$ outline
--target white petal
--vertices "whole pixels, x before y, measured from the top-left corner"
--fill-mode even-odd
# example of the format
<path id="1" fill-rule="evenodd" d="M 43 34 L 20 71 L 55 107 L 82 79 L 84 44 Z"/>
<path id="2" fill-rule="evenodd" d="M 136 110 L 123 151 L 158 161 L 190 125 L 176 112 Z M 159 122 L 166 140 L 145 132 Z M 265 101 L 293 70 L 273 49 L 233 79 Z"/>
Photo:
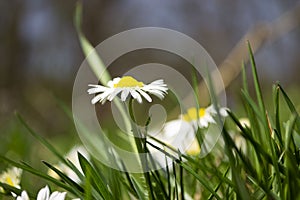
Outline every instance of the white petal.
<path id="1" fill-rule="evenodd" d="M 120 83 L 118 82 L 122 79 L 119 77 L 117 77 L 107 83 L 107 86 L 111 88 L 114 88 L 114 84 Z"/>
<path id="2" fill-rule="evenodd" d="M 18 200 L 29 200 L 29 197 L 26 191 L 22 191 L 21 196 L 19 196 L 15 199 Z"/>
<path id="3" fill-rule="evenodd" d="M 87 90 L 88 94 L 93 94 L 103 92 L 107 90 L 109 88 L 99 85 L 95 85 L 89 84 L 90 87 L 94 87 Z"/>
<path id="4" fill-rule="evenodd" d="M 219 110 L 220 115 L 223 117 L 227 117 L 228 115 L 227 110 L 228 112 L 228 108 L 224 107 L 220 107 L 222 108 L 218 108 Z M 211 114 L 216 115 L 217 113 L 217 112 L 214 107 L 215 106 L 211 105 L 210 106 L 206 108 L 206 111 Z"/>
<path id="5" fill-rule="evenodd" d="M 157 86 L 160 86 L 167 87 L 167 86 L 162 79 L 160 79 L 155 81 L 154 81 L 147 85 Z"/>
<path id="6" fill-rule="evenodd" d="M 113 88 L 114 84 L 112 80 L 111 80 L 109 81 L 108 81 L 107 85 L 108 87 Z"/>
<path id="7" fill-rule="evenodd" d="M 166 92 L 168 90 L 167 85 L 162 81 L 164 80 L 158 80 L 154 81 L 151 83 L 144 86 L 145 89 L 148 90 L 160 90 Z"/>
<path id="8" fill-rule="evenodd" d="M 164 125 L 163 134 L 163 138 L 167 140 L 172 141 L 172 137 L 173 139 L 176 135 L 185 133 L 189 132 L 192 128 L 190 124 L 180 119 L 176 120 L 173 120 L 169 122 L 168 122 Z"/>
<path id="9" fill-rule="evenodd" d="M 203 117 L 203 120 L 207 121 L 209 123 L 216 123 L 214 119 L 211 115 L 207 114 Z"/>
<path id="10" fill-rule="evenodd" d="M 115 88 L 115 90 L 109 95 L 107 99 L 110 101 L 112 101 L 115 96 L 123 90 L 122 88 Z"/>
<path id="11" fill-rule="evenodd" d="M 37 196 L 37 200 L 49 200 L 50 191 L 48 186 L 46 185 L 45 187 L 40 190 Z"/>
<path id="12" fill-rule="evenodd" d="M 121 101 L 125 101 L 129 94 L 129 89 L 124 89 L 121 94 Z"/>
<path id="13" fill-rule="evenodd" d="M 102 102 L 103 100 L 107 100 L 105 99 L 115 90 L 111 89 L 107 89 L 107 91 L 103 92 L 103 93 L 96 96 L 91 100 L 91 103 L 94 104 L 98 102 L 98 101 Z"/>
<path id="14" fill-rule="evenodd" d="M 162 131 L 158 134 L 154 136 L 156 138 L 163 142 L 172 146 L 176 149 L 179 149 L 180 151 L 184 151 L 190 146 L 192 142 L 195 138 L 194 130 L 191 124 L 181 119 L 176 119 L 178 120 L 173 120 L 165 124 Z"/>
<path id="15" fill-rule="evenodd" d="M 66 192 L 58 192 L 56 191 L 52 193 L 49 199 L 50 200 L 64 200 L 66 195 Z"/>
<path id="16" fill-rule="evenodd" d="M 155 81 L 147 85 L 144 85 L 142 89 L 143 90 L 158 97 L 158 98 L 163 99 L 165 94 L 166 94 L 168 89 L 166 84 L 163 83 L 163 80 L 158 80 L 156 81 Z"/>
<path id="17" fill-rule="evenodd" d="M 152 99 L 151 98 L 147 93 L 140 89 L 138 89 L 138 91 L 148 102 L 152 102 Z"/>
<path id="18" fill-rule="evenodd" d="M 199 128 L 207 128 L 208 126 L 208 122 L 204 119 L 199 119 Z"/>
<path id="19" fill-rule="evenodd" d="M 101 94 L 97 95 L 91 100 L 92 105 L 93 104 L 96 104 L 99 100 L 100 102 L 101 96 Z"/>
<path id="20" fill-rule="evenodd" d="M 146 85 L 142 87 L 144 88 L 143 89 L 146 91 L 157 90 L 161 91 L 165 93 L 167 93 L 168 88 L 162 86 L 150 85 Z"/>
<path id="21" fill-rule="evenodd" d="M 13 192 L 11 192 L 11 195 L 14 197 L 18 197 L 16 196 L 18 195 Z"/>
<path id="22" fill-rule="evenodd" d="M 217 114 L 216 110 L 215 109 L 213 104 L 209 106 L 204 110 L 207 112 L 211 114 Z"/>
<path id="23" fill-rule="evenodd" d="M 152 90 L 148 92 L 156 96 L 161 99 L 165 98 L 164 97 L 164 93 L 160 91 Z"/>
<path id="24" fill-rule="evenodd" d="M 229 109 L 225 107 L 220 108 L 220 112 L 219 110 L 221 116 L 223 117 L 227 117 L 228 115 L 228 111 Z"/>
<path id="25" fill-rule="evenodd" d="M 133 98 L 137 100 L 139 102 L 137 103 L 142 103 L 142 99 L 140 94 L 133 89 L 131 90 L 130 91 L 130 92 Z"/>

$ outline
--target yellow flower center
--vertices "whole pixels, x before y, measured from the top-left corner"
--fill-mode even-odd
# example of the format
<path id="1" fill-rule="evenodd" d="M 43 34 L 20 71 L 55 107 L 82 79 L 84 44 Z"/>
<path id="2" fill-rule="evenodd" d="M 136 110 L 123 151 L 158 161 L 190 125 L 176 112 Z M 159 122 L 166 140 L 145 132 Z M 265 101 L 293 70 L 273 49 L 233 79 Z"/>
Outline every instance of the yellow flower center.
<path id="1" fill-rule="evenodd" d="M 205 108 L 200 108 L 199 111 L 199 117 L 203 117 L 204 116 L 206 112 Z"/>
<path id="2" fill-rule="evenodd" d="M 198 116 L 200 118 L 204 116 L 206 112 L 205 108 L 201 108 L 198 110 L 198 114 L 197 111 L 197 110 L 194 106 L 193 108 L 189 108 L 186 114 L 183 115 L 183 118 L 184 120 L 189 122 L 190 121 L 197 120 Z"/>
<path id="3" fill-rule="evenodd" d="M 130 76 L 125 76 L 121 78 L 120 81 L 116 84 L 114 84 L 114 88 L 118 88 L 133 87 L 143 87 L 144 85 L 144 83 L 142 82 L 137 81 L 137 80 Z"/>
<path id="4" fill-rule="evenodd" d="M 9 177 L 6 177 L 6 183 L 11 186 L 14 186 L 14 184 L 11 178 L 12 177 L 7 176 Z"/>

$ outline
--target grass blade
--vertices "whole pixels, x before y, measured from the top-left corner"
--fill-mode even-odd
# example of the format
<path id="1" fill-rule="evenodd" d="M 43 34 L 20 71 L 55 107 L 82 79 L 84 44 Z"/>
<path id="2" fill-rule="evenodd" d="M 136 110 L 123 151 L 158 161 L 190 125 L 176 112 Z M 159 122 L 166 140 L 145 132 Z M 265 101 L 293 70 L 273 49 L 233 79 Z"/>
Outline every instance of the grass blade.
<path id="1" fill-rule="evenodd" d="M 79 153 L 78 152 L 78 156 L 79 162 L 83 171 L 86 176 L 90 173 L 92 184 L 95 188 L 101 195 L 104 199 L 113 199 L 113 197 L 111 193 L 109 191 L 101 176 L 99 174 L 89 162 L 84 156 Z"/>

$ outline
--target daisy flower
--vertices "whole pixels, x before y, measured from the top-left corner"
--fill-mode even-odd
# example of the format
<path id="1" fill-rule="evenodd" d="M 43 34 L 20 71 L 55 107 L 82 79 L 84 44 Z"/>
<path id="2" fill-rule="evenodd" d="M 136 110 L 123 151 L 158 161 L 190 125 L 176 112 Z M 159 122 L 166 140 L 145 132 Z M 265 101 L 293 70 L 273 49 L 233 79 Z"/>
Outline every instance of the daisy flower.
<path id="1" fill-rule="evenodd" d="M 107 100 L 111 101 L 119 94 L 121 94 L 121 101 L 125 101 L 129 95 L 136 99 L 140 103 L 142 103 L 142 97 L 144 97 L 148 102 L 152 102 L 152 99 L 149 94 L 156 96 L 161 99 L 163 99 L 168 89 L 166 85 L 162 79 L 154 81 L 149 84 L 145 84 L 137 80 L 130 76 L 125 76 L 121 78 L 119 77 L 115 78 L 107 83 L 107 86 L 98 85 L 90 84 L 88 85 L 92 88 L 88 89 L 88 94 L 97 94 L 91 101 L 92 105 L 98 102 L 104 103 Z"/>
<path id="2" fill-rule="evenodd" d="M 37 196 L 37 200 L 64 200 L 66 195 L 66 192 L 60 192 L 56 191 L 51 194 L 50 195 L 50 190 L 48 186 L 46 185 L 45 187 L 40 190 Z"/>
<path id="3" fill-rule="evenodd" d="M 232 138 L 235 143 L 236 147 L 239 149 L 246 155 L 247 151 L 247 143 L 245 139 L 240 133 L 241 131 L 239 127 L 237 127 L 238 131 L 237 133 L 231 135 Z M 243 128 L 249 128 L 251 127 L 250 120 L 247 118 L 240 118 L 239 121 Z"/>
<path id="4" fill-rule="evenodd" d="M 251 127 L 250 120 L 247 118 L 240 118 L 239 121 L 243 128 L 245 128 L 249 127 L 250 128 Z M 237 127 L 239 131 L 240 131 L 239 127 Z"/>
<path id="5" fill-rule="evenodd" d="M 217 111 L 214 109 L 213 105 L 211 105 L 206 108 L 199 108 L 198 110 L 194 107 L 188 109 L 186 114 L 184 114 L 181 116 L 183 120 L 192 123 L 195 127 L 199 126 L 199 128 L 207 128 L 210 123 L 216 123 L 213 117 L 217 115 Z M 227 112 L 228 109 L 224 107 L 223 107 L 219 109 L 219 112 L 222 117 L 226 117 L 228 115 Z"/>
<path id="6" fill-rule="evenodd" d="M 17 196 L 16 199 L 17 200 L 30 200 L 30 199 L 26 191 L 22 191 L 21 194 L 21 196 Z"/>
<path id="7" fill-rule="evenodd" d="M 22 169 L 16 168 L 17 167 L 13 167 L 11 168 L 10 168 L 0 174 L 0 182 L 3 183 L 7 184 L 13 187 L 20 189 L 20 184 L 22 172 Z M 4 190 L 1 186 L 0 188 L 0 191 L 3 192 L 4 192 Z"/>
<path id="8" fill-rule="evenodd" d="M 164 124 L 163 128 L 159 131 L 150 131 L 148 134 L 167 145 L 172 147 L 177 150 L 183 153 L 184 152 L 190 155 L 196 155 L 200 153 L 200 147 L 195 136 L 193 126 L 189 123 L 185 121 L 180 119 L 175 119 L 177 120 L 172 120 Z M 160 166 L 166 166 L 166 158 L 168 163 L 172 160 L 165 156 L 166 155 L 152 146 L 148 146 L 149 151 L 150 151 L 152 156 Z M 178 157 L 178 154 L 153 139 L 149 138 L 148 141 L 158 148 L 162 149 L 175 157 Z"/>
<path id="9" fill-rule="evenodd" d="M 37 196 L 37 200 L 65 200 L 67 192 L 60 192 L 56 191 L 51 194 L 48 185 L 47 185 L 39 191 Z M 30 200 L 30 199 L 26 191 L 22 191 L 21 196 L 17 196 L 16 199 L 17 200 Z M 71 200 L 81 200 L 78 198 L 74 199 Z"/>
<path id="10" fill-rule="evenodd" d="M 197 127 L 202 128 L 207 128 L 210 123 L 216 123 L 213 117 L 217 115 L 217 112 L 212 105 L 211 105 L 206 108 L 201 108 L 197 110 L 197 109 L 193 107 L 188 109 L 186 113 L 179 116 L 179 119 L 173 120 L 166 123 L 165 124 L 161 131 L 148 133 L 157 139 L 175 148 L 182 152 L 184 152 L 190 155 L 197 155 L 201 153 L 201 149 L 195 135 L 195 131 L 197 130 Z M 163 165 L 165 161 L 165 158 L 163 154 L 156 153 L 154 156 L 159 163 Z M 226 117 L 228 108 L 220 108 L 219 112 L 222 117 Z M 152 140 L 151 141 L 153 144 L 163 149 L 165 148 L 156 142 Z M 156 151 L 153 148 L 152 151 Z"/>

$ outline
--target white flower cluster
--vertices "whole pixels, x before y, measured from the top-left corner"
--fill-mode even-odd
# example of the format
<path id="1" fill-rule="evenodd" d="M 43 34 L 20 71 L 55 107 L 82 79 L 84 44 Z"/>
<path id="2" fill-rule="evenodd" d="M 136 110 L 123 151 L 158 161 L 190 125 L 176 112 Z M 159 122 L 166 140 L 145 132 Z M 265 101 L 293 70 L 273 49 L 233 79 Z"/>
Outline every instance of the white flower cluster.
<path id="1" fill-rule="evenodd" d="M 22 169 L 20 169 L 16 167 L 13 167 L 8 169 L 0 174 L 0 182 L 16 188 L 21 189 L 20 183 L 21 181 Z M 44 188 L 40 189 L 37 195 L 37 200 L 64 200 L 66 197 L 67 192 L 61 192 L 55 191 L 51 193 L 49 187 L 46 185 Z M 82 172 L 78 159 L 77 154 L 79 152 L 85 157 L 89 160 L 89 156 L 87 152 L 83 146 L 76 146 L 66 155 L 66 159 L 67 159 L 75 165 L 78 169 L 78 170 Z M 77 182 L 81 182 L 78 176 L 73 171 L 63 164 L 59 163 L 56 167 L 61 171 L 64 173 L 73 180 Z M 19 196 L 12 192 L 11 195 L 17 199 L 15 200 L 30 200 L 28 193 L 24 190 L 23 190 Z M 58 176 L 52 172 L 48 172 L 51 176 L 58 179 Z M 0 192 L 4 193 L 5 192 L 4 188 L 0 187 Z M 81 200 L 78 198 L 76 199 L 72 199 L 75 200 Z"/>
<path id="2" fill-rule="evenodd" d="M 39 191 L 37 196 L 37 200 L 64 200 L 66 196 L 66 192 L 60 192 L 56 191 L 52 193 L 50 193 L 50 190 L 48 186 L 47 185 Z M 22 191 L 21 196 L 17 196 L 16 200 L 28 200 L 30 199 L 26 191 Z"/>

